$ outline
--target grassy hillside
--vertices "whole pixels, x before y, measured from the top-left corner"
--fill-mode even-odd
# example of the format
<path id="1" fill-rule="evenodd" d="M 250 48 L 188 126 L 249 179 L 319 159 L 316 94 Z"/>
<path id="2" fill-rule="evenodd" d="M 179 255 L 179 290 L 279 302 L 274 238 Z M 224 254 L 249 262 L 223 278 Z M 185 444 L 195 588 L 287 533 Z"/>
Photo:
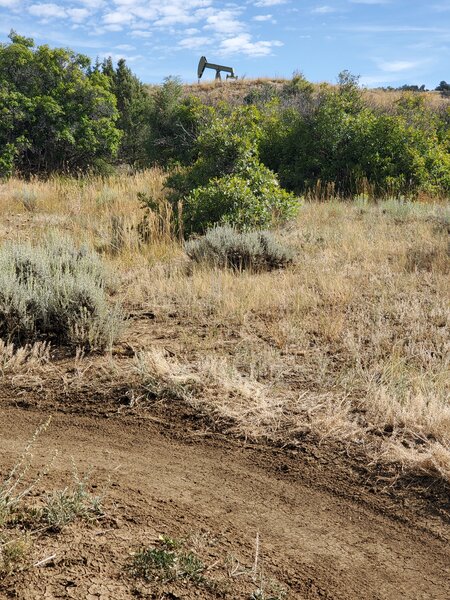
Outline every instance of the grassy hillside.
<path id="1" fill-rule="evenodd" d="M 224 80 L 220 82 L 212 81 L 183 85 L 185 96 L 192 95 L 197 97 L 206 104 L 215 104 L 224 100 L 234 105 L 243 103 L 245 98 L 254 93 L 266 93 L 271 89 L 280 91 L 292 80 L 277 78 L 259 78 L 251 79 Z M 363 90 L 364 98 L 369 106 L 380 107 L 389 107 L 409 93 L 396 90 L 391 91 L 373 88 Z M 434 110 L 442 110 L 450 105 L 450 97 L 434 91 L 416 93 L 424 98 L 427 106 Z M 313 84 L 317 93 L 322 88 L 333 89 L 334 85 L 325 82 L 323 83 Z M 149 86 L 150 91 L 159 86 Z"/>
<path id="2" fill-rule="evenodd" d="M 437 598 L 446 585 L 444 565 L 448 564 L 445 523 L 450 478 L 449 323 L 448 298 L 450 217 L 447 203 L 390 201 L 304 202 L 295 220 L 271 233 L 295 259 L 271 271 L 229 268 L 187 258 L 184 242 L 176 235 L 175 216 L 165 196 L 163 171 L 150 170 L 134 175 L 25 182 L 14 178 L 0 185 L 0 278 L 21 292 L 5 299 L 5 287 L 0 288 L 0 453 L 0 593 L 36 598 L 76 586 L 76 597 L 107 589 L 123 600 L 131 595 L 240 600 L 319 598 L 314 589 L 356 600 L 382 585 L 373 577 L 373 527 L 383 566 L 384 599 L 391 599 L 399 588 L 407 599 L 432 586 Z M 108 303 L 123 320 L 103 353 L 97 342 L 98 305 Z M 74 291 L 65 306 L 75 316 L 68 344 L 60 334 L 67 311 L 53 310 L 67 287 Z M 22 329 L 19 344 L 15 307 L 35 317 L 36 329 Z M 48 239 L 64 241 L 62 259 L 55 250 L 48 261 Z M 417 577 L 411 594 L 411 575 L 398 580 L 412 563 Z M 330 576 L 330 560 L 339 560 L 339 577 Z M 349 555 L 346 579 L 342 578 L 342 555 Z M 113 276 L 114 286 L 102 285 L 103 272 Z M 41 315 L 49 317 L 53 328 L 43 328 Z M 355 539 L 358 543 L 358 569 L 354 569 Z M 386 568 L 392 570 L 389 587 L 384 581 Z M 151 208 L 141 200 L 151 193 Z M 89 269 L 92 250 L 99 254 Z"/>

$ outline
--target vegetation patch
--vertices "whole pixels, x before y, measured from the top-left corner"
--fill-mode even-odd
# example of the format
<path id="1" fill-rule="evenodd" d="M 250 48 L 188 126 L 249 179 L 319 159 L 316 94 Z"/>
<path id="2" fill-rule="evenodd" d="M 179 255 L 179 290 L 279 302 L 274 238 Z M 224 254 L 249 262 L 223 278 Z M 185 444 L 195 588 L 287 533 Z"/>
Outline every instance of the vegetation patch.
<path id="1" fill-rule="evenodd" d="M 249 269 L 256 271 L 270 270 L 285 267 L 293 262 L 294 256 L 293 250 L 279 242 L 273 233 L 268 231 L 252 232 L 241 232 L 229 226 L 224 226 L 211 229 L 201 238 L 187 242 L 185 248 L 188 255 L 193 261 L 215 267 L 228 267 L 238 271 Z"/>
<path id="2" fill-rule="evenodd" d="M 46 496 L 44 500 L 44 506 L 41 511 L 41 519 L 52 531 L 59 531 L 64 527 L 77 519 L 91 520 L 98 520 L 103 514 L 100 497 L 92 495 L 87 489 L 88 477 L 80 479 L 75 472 L 74 483 L 71 487 L 67 487 L 62 490 L 56 491 Z"/>
<path id="3" fill-rule="evenodd" d="M 111 285 L 111 280 L 96 254 L 85 249 L 76 247 L 68 238 L 53 235 L 38 246 L 33 246 L 29 243 L 7 243 L 0 248 L 0 337 L 8 341 L 22 344 L 41 339 L 74 347 L 79 346 L 89 350 L 102 349 L 111 345 L 118 333 L 121 321 L 120 311 L 109 302 L 107 292 Z"/>
<path id="4" fill-rule="evenodd" d="M 128 568 L 131 575 L 150 581 L 164 583 L 174 581 L 178 579 L 189 580 L 199 583 L 203 580 L 202 573 L 205 568 L 202 562 L 196 554 L 183 548 L 182 542 L 162 536 L 155 547 L 143 548 L 136 552 L 132 559 Z"/>
<path id="5" fill-rule="evenodd" d="M 59 532 L 67 525 L 76 520 L 98 520 L 102 515 L 101 498 L 93 495 L 88 491 L 89 475 L 80 478 L 74 467 L 73 474 L 73 483 L 61 490 L 45 495 L 39 494 L 38 487 L 48 474 L 56 457 L 56 453 L 51 454 L 45 466 L 33 478 L 32 474 L 33 456 L 39 438 L 46 430 L 51 422 L 50 418 L 37 428 L 13 467 L 0 483 L 0 579 L 31 568 L 33 564 L 34 548 L 42 534 Z"/>
<path id="6" fill-rule="evenodd" d="M 268 578 L 264 572 L 262 556 L 260 556 L 259 539 L 257 534 L 257 544 L 252 566 L 247 566 L 234 556 L 226 553 L 220 556 L 217 541 L 208 534 L 195 534 L 182 539 L 161 536 L 152 546 L 142 548 L 134 553 L 126 566 L 126 570 L 132 578 L 141 582 L 144 588 L 137 588 L 145 597 L 149 590 L 158 591 L 164 595 L 181 590 L 186 590 L 188 586 L 196 588 L 197 596 L 201 591 L 209 598 L 244 598 L 248 600 L 281 600 L 289 598 L 286 590 L 276 581 Z"/>
<path id="7" fill-rule="evenodd" d="M 224 115 L 219 114 L 213 115 L 201 131 L 195 143 L 196 160 L 190 165 L 170 176 L 167 181 L 167 186 L 170 190 L 169 198 L 173 204 L 183 201 L 182 225 L 186 234 L 195 233 L 203 233 L 212 225 L 228 223 L 243 229 L 257 229 L 269 227 L 284 222 L 295 215 L 299 206 L 299 201 L 290 193 L 280 187 L 277 176 L 260 161 L 258 143 L 261 132 L 261 116 L 254 107 L 244 107 Z"/>

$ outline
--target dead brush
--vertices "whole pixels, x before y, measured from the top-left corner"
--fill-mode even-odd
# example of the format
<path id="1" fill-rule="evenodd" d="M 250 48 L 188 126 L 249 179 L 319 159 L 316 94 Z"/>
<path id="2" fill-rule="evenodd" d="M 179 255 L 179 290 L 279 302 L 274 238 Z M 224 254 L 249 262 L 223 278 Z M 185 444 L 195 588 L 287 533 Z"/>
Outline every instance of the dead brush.
<path id="1" fill-rule="evenodd" d="M 14 574 L 23 570 L 28 566 L 32 548 L 32 543 L 30 538 L 27 534 L 12 538 L 9 532 L 5 535 L 0 533 L 0 577 L 5 577 Z"/>
<path id="2" fill-rule="evenodd" d="M 169 400 L 180 400 L 211 418 L 213 422 L 226 424 L 239 434 L 254 439 L 263 436 L 275 435 L 282 420 L 283 404 L 281 398 L 271 398 L 264 385 L 240 374 L 224 359 L 209 359 L 200 364 L 193 365 L 181 364 L 176 360 L 168 360 L 161 350 L 154 349 L 137 356 L 135 367 L 140 377 L 144 390 L 157 399 Z"/>
<path id="3" fill-rule="evenodd" d="M 56 456 L 55 452 L 48 461 L 43 470 L 30 481 L 26 480 L 32 464 L 33 458 L 33 450 L 40 436 L 46 431 L 50 424 L 51 417 L 46 422 L 40 425 L 36 430 L 24 449 L 18 460 L 4 481 L 0 483 L 0 527 L 4 525 L 10 517 L 12 513 L 25 497 L 29 495 L 30 493 L 48 473 Z"/>
<path id="4" fill-rule="evenodd" d="M 381 463 L 387 463 L 393 465 L 399 465 L 404 472 L 419 476 L 427 476 L 432 478 L 450 482 L 450 439 L 446 444 L 425 438 L 417 438 L 417 436 L 409 439 L 404 435 L 399 435 L 383 443 L 375 459 Z"/>
<path id="5" fill-rule="evenodd" d="M 21 347 L 17 347 L 12 343 L 7 343 L 0 339 L 0 377 L 7 375 L 22 373 L 39 368 L 46 364 L 50 361 L 50 351 L 51 347 L 49 343 L 45 342 L 35 342 L 34 344 Z"/>
<path id="6" fill-rule="evenodd" d="M 202 386 L 200 378 L 181 365 L 178 361 L 172 360 L 170 363 L 162 350 L 153 349 L 147 352 L 142 352 L 137 355 L 135 359 L 135 368 L 141 379 L 142 386 L 146 392 L 156 399 L 181 400 L 188 403 L 192 403 L 196 390 L 201 390 Z"/>
<path id="7" fill-rule="evenodd" d="M 450 245 L 446 248 L 442 246 L 438 247 L 434 245 L 427 246 L 414 246 L 408 250 L 406 255 L 405 268 L 408 272 L 421 271 L 437 271 L 446 274 L 450 273 Z"/>

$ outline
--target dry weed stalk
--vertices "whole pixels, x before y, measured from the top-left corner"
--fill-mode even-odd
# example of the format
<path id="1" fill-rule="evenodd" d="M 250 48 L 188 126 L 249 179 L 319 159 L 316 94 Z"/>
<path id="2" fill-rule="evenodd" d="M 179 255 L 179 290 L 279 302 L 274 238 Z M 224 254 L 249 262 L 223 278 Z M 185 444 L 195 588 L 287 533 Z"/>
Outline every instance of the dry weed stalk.
<path id="1" fill-rule="evenodd" d="M 0 376 L 29 372 L 48 363 L 50 359 L 50 344 L 46 342 L 37 342 L 31 345 L 27 345 L 22 347 L 17 347 L 11 343 L 7 343 L 0 339 Z"/>
<path id="2" fill-rule="evenodd" d="M 26 478 L 32 465 L 33 455 L 33 449 L 38 439 L 47 429 L 52 421 L 50 416 L 46 422 L 42 423 L 35 431 L 33 435 L 25 447 L 21 455 L 7 477 L 0 485 L 0 524 L 4 521 L 13 508 L 19 504 L 21 500 L 29 494 L 49 471 L 58 453 L 54 452 L 48 462 L 37 476 L 29 482 Z"/>

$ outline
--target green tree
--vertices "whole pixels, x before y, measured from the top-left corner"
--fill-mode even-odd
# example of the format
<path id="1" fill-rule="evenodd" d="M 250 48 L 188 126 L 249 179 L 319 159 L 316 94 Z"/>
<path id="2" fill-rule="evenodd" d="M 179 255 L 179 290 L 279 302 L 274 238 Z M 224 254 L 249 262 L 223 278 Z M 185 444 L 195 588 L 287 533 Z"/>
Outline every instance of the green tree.
<path id="1" fill-rule="evenodd" d="M 150 119 L 153 104 L 147 89 L 132 72 L 126 64 L 124 59 L 119 60 L 115 70 L 110 56 L 102 63 L 102 73 L 107 76 L 111 83 L 111 88 L 116 98 L 119 115 L 117 126 L 122 131 L 122 137 L 118 157 L 122 161 L 137 166 L 142 166 L 146 164 L 147 160 L 145 145 L 150 133 Z"/>
<path id="2" fill-rule="evenodd" d="M 436 91 L 446 92 L 450 92 L 450 84 L 443 80 L 440 83 L 435 89 L 436 89 Z"/>
<path id="3" fill-rule="evenodd" d="M 346 71 L 340 75 L 338 87 L 323 88 L 305 112 L 292 105 L 288 110 L 273 106 L 264 122 L 260 151 L 263 162 L 278 174 L 282 185 L 298 194 L 314 190 L 317 194 L 321 189 L 348 198 L 360 192 L 367 181 L 375 195 L 415 195 L 420 189 L 435 193 L 448 190 L 448 166 L 450 157 L 448 153 L 449 128 L 444 116 L 430 110 L 423 96 L 409 93 L 403 96 L 388 112 L 367 105 L 354 77 Z"/>
<path id="4" fill-rule="evenodd" d="M 196 97 L 183 97 L 183 88 L 178 78 L 167 77 L 162 86 L 158 86 L 152 95 L 153 103 L 149 121 L 149 133 L 146 145 L 147 159 L 150 164 L 157 164 L 161 166 L 166 166 L 176 164 L 186 164 L 193 160 L 195 143 L 201 124 L 205 119 L 208 111 Z"/>
<path id="5" fill-rule="evenodd" d="M 90 61 L 87 57 L 65 49 L 52 49 L 45 45 L 36 47 L 31 39 L 22 37 L 12 31 L 10 35 L 10 43 L 0 45 L 0 170 L 4 177 L 15 171 L 24 175 L 37 174 L 46 174 L 56 171 L 71 172 L 101 167 L 117 152 L 121 134 L 115 125 L 118 117 L 115 98 L 110 89 L 108 79 L 99 72 L 89 73 Z"/>

